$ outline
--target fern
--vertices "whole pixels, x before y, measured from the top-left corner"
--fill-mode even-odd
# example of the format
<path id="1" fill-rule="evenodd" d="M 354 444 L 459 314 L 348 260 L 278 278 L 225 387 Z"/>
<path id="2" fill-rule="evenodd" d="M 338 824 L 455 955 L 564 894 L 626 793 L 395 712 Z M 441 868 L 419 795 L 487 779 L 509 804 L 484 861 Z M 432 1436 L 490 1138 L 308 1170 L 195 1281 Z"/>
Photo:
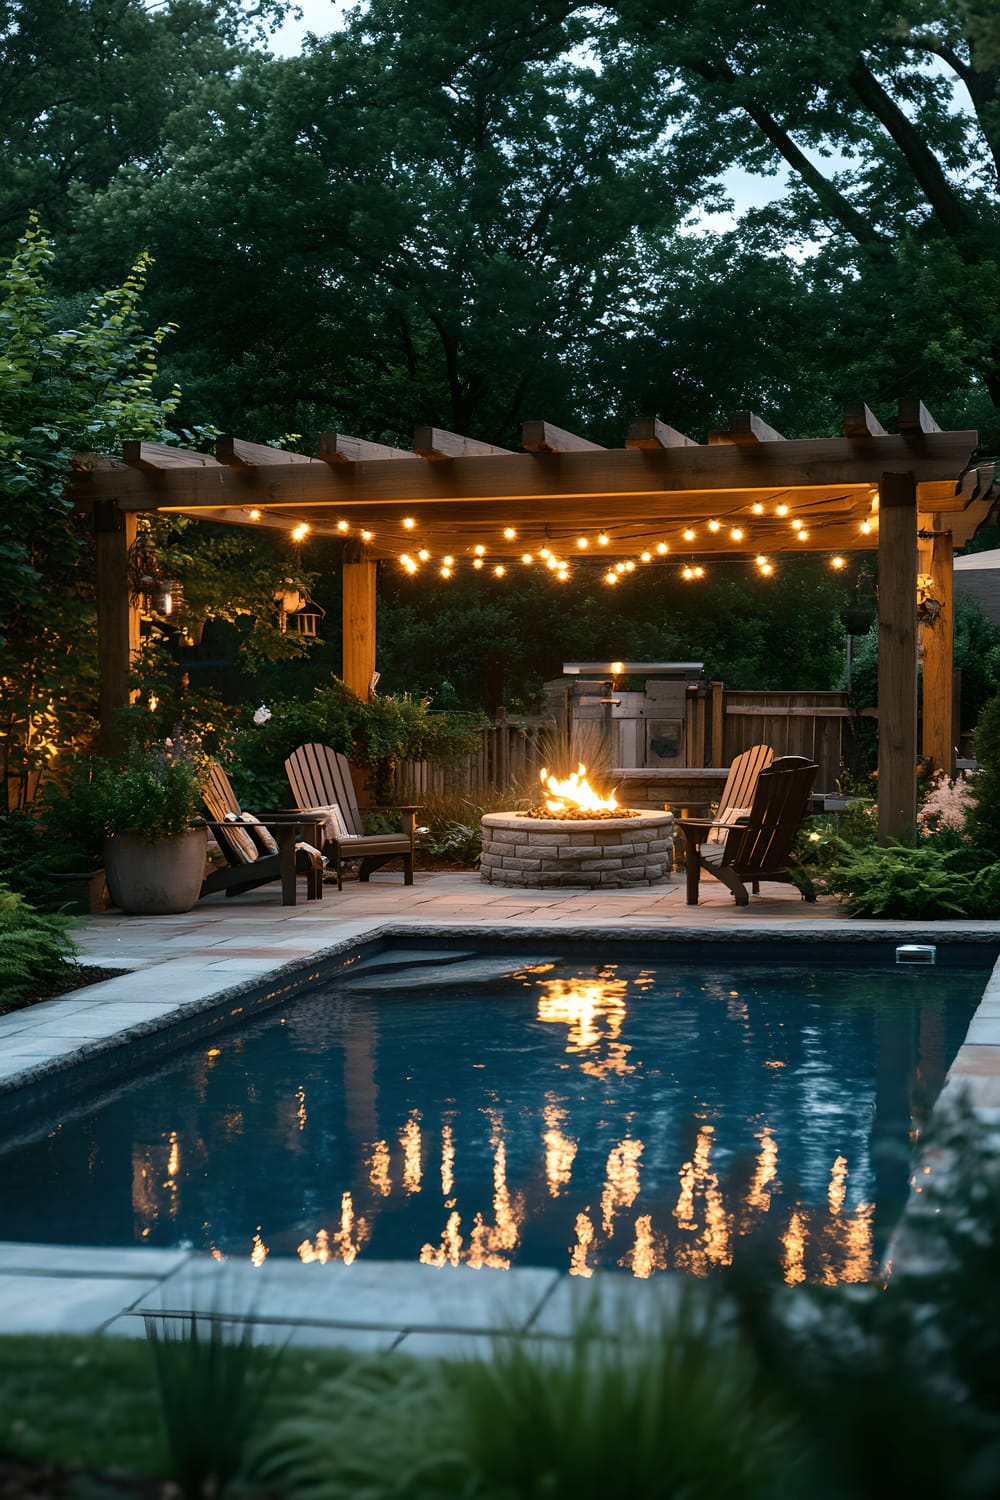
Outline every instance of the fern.
<path id="1" fill-rule="evenodd" d="M 972 876 L 959 867 L 967 861 L 963 851 L 945 848 L 931 841 L 915 849 L 896 845 L 857 851 L 841 844 L 835 863 L 825 872 L 826 887 L 844 898 L 850 915 L 921 920 L 993 915 L 982 908 L 1000 886 L 1000 882 L 989 878 L 996 867 Z"/>
<path id="2" fill-rule="evenodd" d="M 0 1011 L 13 1007 L 29 993 L 40 977 L 62 972 L 70 979 L 77 948 L 69 932 L 69 919 L 62 915 L 36 911 L 20 895 L 0 884 Z"/>

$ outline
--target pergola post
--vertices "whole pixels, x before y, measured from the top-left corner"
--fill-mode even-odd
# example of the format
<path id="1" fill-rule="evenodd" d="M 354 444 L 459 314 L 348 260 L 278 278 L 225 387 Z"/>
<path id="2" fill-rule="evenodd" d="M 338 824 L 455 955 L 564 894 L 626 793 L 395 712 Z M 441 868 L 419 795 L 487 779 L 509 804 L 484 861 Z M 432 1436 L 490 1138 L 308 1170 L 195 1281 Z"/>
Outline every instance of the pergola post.
<path id="1" fill-rule="evenodd" d="M 376 656 L 376 563 L 363 543 L 352 540 L 344 543 L 342 579 L 342 678 L 346 686 L 365 703 L 370 699 Z"/>
<path id="2" fill-rule="evenodd" d="M 935 770 L 942 770 L 953 778 L 957 727 L 954 716 L 953 615 L 953 545 L 951 531 L 936 532 L 921 549 L 921 571 L 930 577 L 929 595 L 940 607 L 940 613 L 923 625 L 922 634 L 923 710 L 922 729 L 922 753 L 931 760 Z"/>
<path id="3" fill-rule="evenodd" d="M 114 755 L 121 749 L 122 737 L 119 725 L 119 711 L 129 703 L 129 671 L 140 642 L 139 612 L 129 597 L 128 552 L 136 538 L 137 520 L 135 512 L 121 512 L 114 499 L 95 503 L 94 518 L 96 558 L 95 590 L 99 685 L 98 713 L 99 725 L 99 751 L 105 755 Z"/>
<path id="4" fill-rule="evenodd" d="M 917 631 L 916 608 L 917 562 L 917 521 L 916 482 L 913 474 L 884 472 L 879 485 L 879 562 L 878 651 L 879 677 L 878 837 L 881 845 L 893 840 L 911 844 L 915 836 L 916 814 L 917 699 Z"/>

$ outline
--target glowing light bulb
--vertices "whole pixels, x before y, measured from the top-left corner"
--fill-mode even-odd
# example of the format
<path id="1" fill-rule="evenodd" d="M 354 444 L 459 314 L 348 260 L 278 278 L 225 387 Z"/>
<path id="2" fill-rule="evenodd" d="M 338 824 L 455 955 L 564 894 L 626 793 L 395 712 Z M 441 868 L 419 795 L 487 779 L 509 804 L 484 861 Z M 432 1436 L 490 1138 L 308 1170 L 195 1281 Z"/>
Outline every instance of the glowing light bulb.
<path id="1" fill-rule="evenodd" d="M 546 560 L 546 567 L 551 570 L 555 570 L 560 566 L 559 561 L 555 556 L 549 554 Z"/>
<path id="2" fill-rule="evenodd" d="M 610 585 L 616 585 L 619 581 L 619 577 L 617 573 L 612 570 L 605 575 L 604 582 Z"/>
<path id="3" fill-rule="evenodd" d="M 660 555 L 664 555 L 668 553 L 669 549 L 668 545 L 664 542 L 660 541 L 656 547 L 656 552 Z"/>
<path id="4" fill-rule="evenodd" d="M 620 561 L 615 566 L 615 570 L 620 576 L 625 570 L 625 563 Z"/>
<path id="5" fill-rule="evenodd" d="M 415 528 L 417 522 L 411 517 L 405 517 L 402 522 L 402 526 L 406 529 L 411 530 Z"/>
<path id="6" fill-rule="evenodd" d="M 484 566 L 483 559 L 480 557 L 475 557 L 473 560 L 473 567 L 478 570 Z"/>
<path id="7" fill-rule="evenodd" d="M 740 528 L 737 527 L 732 529 L 730 534 L 731 538 L 734 542 L 741 542 L 744 538 L 744 531 Z"/>
<path id="8" fill-rule="evenodd" d="M 303 539 L 308 533 L 310 529 L 307 523 L 301 523 L 292 530 L 291 535 L 294 540 L 298 541 Z"/>
<path id="9" fill-rule="evenodd" d="M 762 567 L 769 561 L 765 555 L 759 554 L 755 560 L 757 566 Z"/>
<path id="10" fill-rule="evenodd" d="M 257 521 L 260 519 L 261 513 L 259 509 L 253 508 L 248 512 L 250 520 Z"/>
<path id="11" fill-rule="evenodd" d="M 684 529 L 683 536 L 684 540 L 689 542 L 694 540 L 696 534 L 694 530 L 690 528 Z"/>
<path id="12" fill-rule="evenodd" d="M 511 527 L 506 527 L 503 531 L 503 535 L 506 540 L 515 540 L 517 534 L 515 529 Z"/>
<path id="13" fill-rule="evenodd" d="M 872 529 L 871 523 L 867 520 L 862 522 L 860 528 L 861 532 L 867 535 L 871 533 Z"/>
<path id="14" fill-rule="evenodd" d="M 506 570 L 503 564 L 499 564 L 494 567 L 494 574 L 498 577 L 504 577 Z"/>
<path id="15" fill-rule="evenodd" d="M 417 564 L 411 559 L 406 562 L 406 571 L 410 574 L 416 573 L 417 569 Z"/>
<path id="16" fill-rule="evenodd" d="M 577 547 L 582 550 L 586 549 L 589 545 L 589 542 L 585 535 L 577 538 Z"/>
<path id="17" fill-rule="evenodd" d="M 475 546 L 474 551 L 475 555 L 480 558 L 484 556 L 486 550 L 484 546 L 480 544 Z"/>
<path id="18" fill-rule="evenodd" d="M 418 557 L 421 562 L 425 562 L 429 560 L 430 554 L 427 549 L 424 548 L 419 550 Z"/>
<path id="19" fill-rule="evenodd" d="M 769 562 L 765 562 L 761 567 L 760 572 L 765 576 L 770 576 L 774 570 L 773 565 Z"/>
<path id="20" fill-rule="evenodd" d="M 612 676 L 616 677 L 622 675 L 624 671 L 624 663 L 621 661 L 615 661 L 609 664 Z"/>
<path id="21" fill-rule="evenodd" d="M 624 563 L 625 571 L 630 573 L 634 571 L 636 566 L 634 560 L 630 559 Z"/>
<path id="22" fill-rule="evenodd" d="M 762 515 L 765 508 L 763 504 L 759 502 L 755 502 L 751 508 L 754 515 Z"/>
<path id="23" fill-rule="evenodd" d="M 607 534 L 602 532 L 597 539 L 599 545 L 604 546 L 608 545 L 609 541 Z"/>
<path id="24" fill-rule="evenodd" d="M 846 565 L 846 559 L 843 557 L 838 555 L 831 558 L 831 566 L 837 570 L 843 569 Z"/>
<path id="25" fill-rule="evenodd" d="M 694 570 L 689 566 L 685 566 L 682 570 L 681 577 L 689 582 L 694 576 Z"/>
<path id="26" fill-rule="evenodd" d="M 695 578 L 702 578 L 704 575 L 704 568 L 698 564 L 693 570 Z"/>
<path id="27" fill-rule="evenodd" d="M 539 556 L 543 558 L 548 559 L 551 555 L 550 549 L 544 546 L 539 549 Z"/>
<path id="28" fill-rule="evenodd" d="M 373 540 L 373 532 L 364 529 L 361 533 L 361 538 L 363 542 L 367 543 Z"/>
<path id="29" fill-rule="evenodd" d="M 808 540 L 809 533 L 805 530 L 800 530 L 797 534 L 797 539 L 802 542 Z"/>
<path id="30" fill-rule="evenodd" d="M 712 519 L 708 523 L 708 529 L 714 533 L 720 530 L 721 523 L 717 520 Z"/>
<path id="31" fill-rule="evenodd" d="M 337 528 L 339 532 L 344 533 L 348 532 L 350 528 L 349 524 L 346 520 L 342 520 L 337 523 Z"/>
<path id="32" fill-rule="evenodd" d="M 561 582 L 567 581 L 568 577 L 568 571 L 564 568 L 560 568 L 557 573 L 557 580 Z"/>
<path id="33" fill-rule="evenodd" d="M 440 577 L 447 579 L 452 576 L 452 570 L 450 566 L 443 565 L 440 569 Z"/>
<path id="34" fill-rule="evenodd" d="M 443 564 L 448 567 L 452 567 L 454 564 L 454 557 L 450 555 L 445 555 L 442 560 Z"/>
<path id="35" fill-rule="evenodd" d="M 789 511 L 789 505 L 782 503 L 775 507 L 775 512 L 779 517 L 783 517 L 787 515 Z"/>
<path id="36" fill-rule="evenodd" d="M 527 552 L 522 555 L 521 560 L 523 564 L 530 565 L 533 563 L 534 559 L 532 554 Z"/>
<path id="37" fill-rule="evenodd" d="M 793 519 L 791 523 L 792 528 L 797 531 L 802 529 L 803 524 L 801 520 L 797 519 Z"/>
<path id="38" fill-rule="evenodd" d="M 652 554 L 648 551 L 644 551 L 641 555 L 641 561 L 648 564 L 652 559 Z"/>

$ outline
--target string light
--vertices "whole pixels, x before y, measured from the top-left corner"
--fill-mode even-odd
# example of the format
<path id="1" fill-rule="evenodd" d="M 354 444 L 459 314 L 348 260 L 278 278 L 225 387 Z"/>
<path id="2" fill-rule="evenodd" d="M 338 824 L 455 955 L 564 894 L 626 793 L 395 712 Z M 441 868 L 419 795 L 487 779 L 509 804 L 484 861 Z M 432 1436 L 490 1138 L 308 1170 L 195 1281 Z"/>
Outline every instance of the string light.
<path id="1" fill-rule="evenodd" d="M 626 564 L 621 560 L 620 562 L 616 563 L 615 568 L 616 573 L 621 574 L 625 571 Z"/>
<path id="2" fill-rule="evenodd" d="M 784 503 L 776 505 L 775 512 L 779 517 L 783 517 L 787 515 L 789 511 L 789 506 Z"/>
<path id="3" fill-rule="evenodd" d="M 846 565 L 846 559 L 843 557 L 838 555 L 831 558 L 831 566 L 836 570 L 843 569 Z"/>
<path id="4" fill-rule="evenodd" d="M 693 570 L 694 577 L 699 579 L 704 576 L 704 569 L 701 565 L 696 565 Z"/>
<path id="5" fill-rule="evenodd" d="M 630 559 L 625 561 L 625 571 L 630 573 L 635 570 L 635 562 Z"/>
<path id="6" fill-rule="evenodd" d="M 349 523 L 345 520 L 342 520 L 337 523 L 337 530 L 342 533 L 347 533 L 350 529 Z"/>
<path id="7" fill-rule="evenodd" d="M 760 502 L 755 502 L 751 507 L 753 515 L 762 515 L 765 509 L 764 505 Z"/>
<path id="8" fill-rule="evenodd" d="M 311 527 L 306 523 L 301 523 L 292 529 L 291 535 L 294 540 L 299 541 L 303 539 L 308 533 Z"/>
<path id="9" fill-rule="evenodd" d="M 610 585 L 616 585 L 619 580 L 618 574 L 614 571 L 610 571 L 605 575 L 604 582 Z"/>
<path id="10" fill-rule="evenodd" d="M 708 522 L 708 528 L 711 532 L 715 533 L 720 530 L 721 524 L 718 520 L 713 519 Z"/>
<path id="11" fill-rule="evenodd" d="M 765 561 L 761 566 L 760 571 L 763 576 L 771 576 L 774 571 L 773 565 L 769 562 Z"/>
<path id="12" fill-rule="evenodd" d="M 370 531 L 365 530 L 361 532 L 361 538 L 364 543 L 372 542 L 374 534 Z"/>
<path id="13" fill-rule="evenodd" d="M 534 560 L 532 553 L 527 553 L 522 554 L 521 561 L 524 565 L 531 565 Z"/>
<path id="14" fill-rule="evenodd" d="M 515 529 L 511 527 L 506 527 L 503 531 L 503 535 L 506 540 L 512 540 L 516 539 L 517 534 Z"/>
<path id="15" fill-rule="evenodd" d="M 411 530 L 415 528 L 417 522 L 411 517 L 405 517 L 402 522 L 402 526 L 406 529 Z"/>
<path id="16" fill-rule="evenodd" d="M 872 530 L 872 524 L 866 520 L 860 524 L 860 531 L 864 534 L 870 534 Z"/>
<path id="17" fill-rule="evenodd" d="M 552 555 L 548 546 L 544 546 L 539 549 L 539 556 L 545 559 L 549 559 Z"/>
<path id="18" fill-rule="evenodd" d="M 599 545 L 604 546 L 608 545 L 609 541 L 607 534 L 602 532 L 597 539 Z"/>
<path id="19" fill-rule="evenodd" d="M 809 533 L 805 530 L 800 530 L 797 534 L 797 539 L 802 542 L 808 540 Z"/>
<path id="20" fill-rule="evenodd" d="M 448 567 L 453 567 L 455 559 L 450 555 L 445 555 L 442 560 L 444 565 Z"/>
<path id="21" fill-rule="evenodd" d="M 648 564 L 652 559 L 652 554 L 648 551 L 644 551 L 641 555 L 641 561 Z"/>
<path id="22" fill-rule="evenodd" d="M 499 564 L 494 567 L 494 573 L 496 577 L 503 577 L 506 572 L 504 565 Z"/>
<path id="23" fill-rule="evenodd" d="M 260 520 L 261 513 L 259 509 L 254 508 L 249 510 L 248 514 L 251 521 L 256 521 Z"/>
<path id="24" fill-rule="evenodd" d="M 486 550 L 484 546 L 478 543 L 474 548 L 474 553 L 478 558 L 482 558 L 484 555 Z"/>
<path id="25" fill-rule="evenodd" d="M 473 561 L 473 567 L 478 570 L 483 568 L 484 565 L 482 557 L 475 557 Z"/>
<path id="26" fill-rule="evenodd" d="M 755 560 L 757 566 L 761 568 L 769 561 L 766 556 L 762 554 L 758 554 Z"/>
<path id="27" fill-rule="evenodd" d="M 430 554 L 427 549 L 419 549 L 417 556 L 421 562 L 425 562 L 429 560 Z"/>
<path id="28" fill-rule="evenodd" d="M 452 576 L 452 568 L 444 564 L 440 569 L 440 577 L 447 579 Z"/>
<path id="29" fill-rule="evenodd" d="M 734 542 L 741 542 L 744 537 L 744 533 L 742 529 L 738 527 L 731 529 L 730 536 Z"/>
<path id="30" fill-rule="evenodd" d="M 557 580 L 561 582 L 566 582 L 569 576 L 566 567 L 561 567 L 557 573 Z"/>
<path id="31" fill-rule="evenodd" d="M 689 542 L 694 540 L 696 535 L 694 530 L 690 528 L 686 528 L 683 533 L 684 540 Z"/>
<path id="32" fill-rule="evenodd" d="M 582 550 L 587 549 L 589 545 L 589 541 L 585 536 L 577 537 L 577 547 Z"/>
<path id="33" fill-rule="evenodd" d="M 665 542 L 661 541 L 656 545 L 656 550 L 659 555 L 667 555 L 669 548 Z"/>
<path id="34" fill-rule="evenodd" d="M 792 528 L 797 531 L 801 529 L 803 525 L 802 521 L 798 519 L 793 519 L 791 523 Z"/>
<path id="35" fill-rule="evenodd" d="M 559 561 L 556 557 L 549 553 L 546 559 L 546 565 L 549 570 L 554 570 L 560 567 Z"/>

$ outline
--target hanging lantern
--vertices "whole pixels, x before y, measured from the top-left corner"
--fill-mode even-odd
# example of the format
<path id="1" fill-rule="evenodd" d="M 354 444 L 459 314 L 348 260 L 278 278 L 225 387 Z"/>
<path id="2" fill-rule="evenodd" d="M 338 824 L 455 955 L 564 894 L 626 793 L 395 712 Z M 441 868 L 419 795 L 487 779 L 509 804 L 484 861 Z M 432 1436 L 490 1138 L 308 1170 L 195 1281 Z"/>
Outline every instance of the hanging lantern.
<path id="1" fill-rule="evenodd" d="M 142 531 L 129 549 L 127 571 L 130 602 L 147 614 L 156 614 L 169 617 L 183 609 L 183 587 L 181 581 L 166 574 L 152 545 L 148 531 Z"/>

